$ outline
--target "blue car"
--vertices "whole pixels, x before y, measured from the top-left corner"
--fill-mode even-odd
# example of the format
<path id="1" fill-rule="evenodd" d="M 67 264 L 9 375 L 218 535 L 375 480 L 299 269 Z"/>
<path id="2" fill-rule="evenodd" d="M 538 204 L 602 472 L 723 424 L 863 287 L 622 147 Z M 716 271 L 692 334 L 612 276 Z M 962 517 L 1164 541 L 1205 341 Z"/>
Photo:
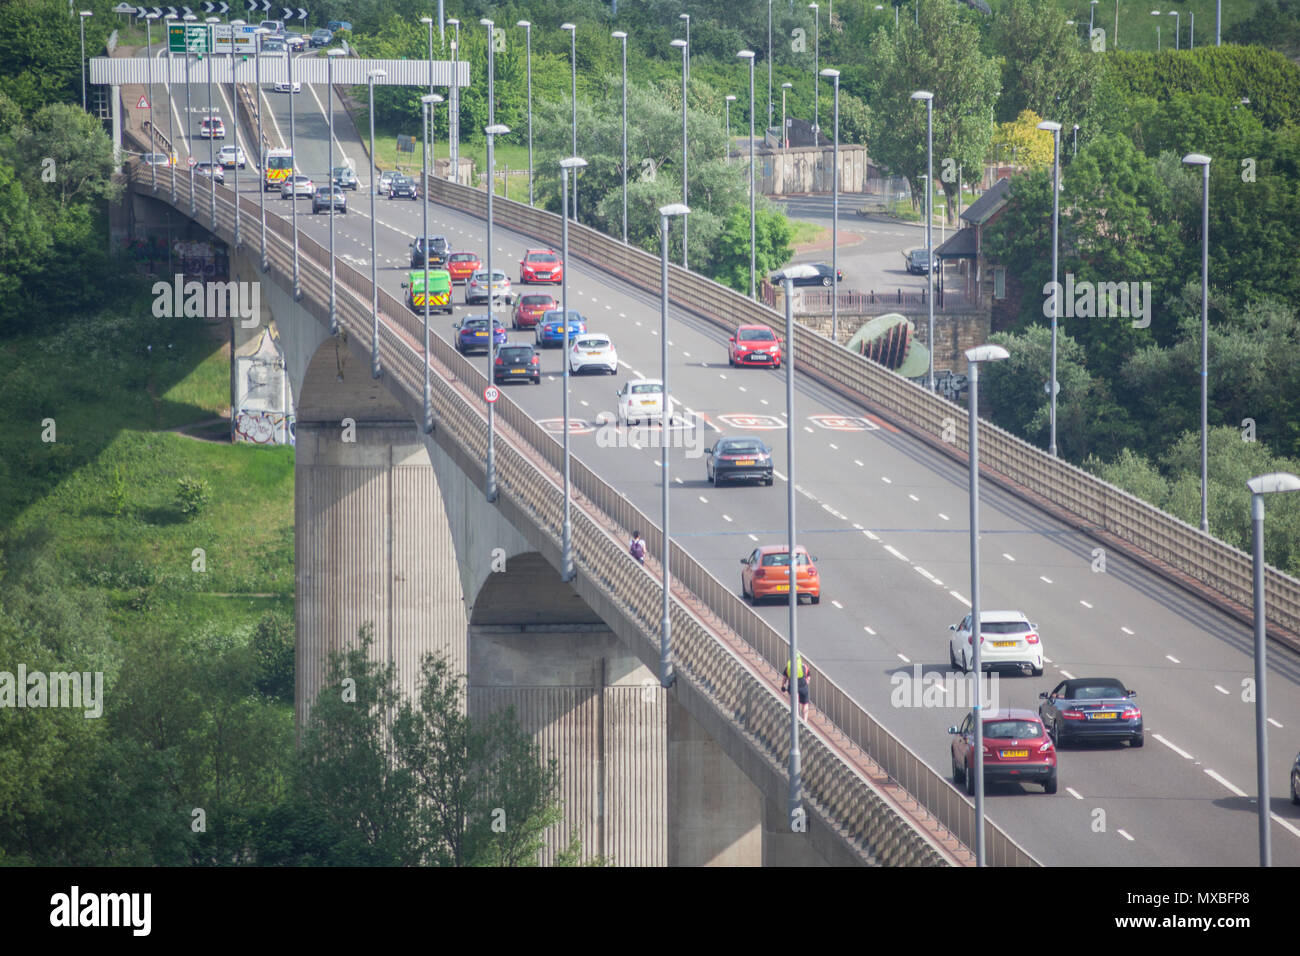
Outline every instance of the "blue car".
<path id="1" fill-rule="evenodd" d="M 547 310 L 535 327 L 535 344 L 539 347 L 563 345 L 564 332 L 562 318 L 563 310 Z M 577 310 L 569 309 L 568 314 L 568 333 L 570 337 L 585 333 L 587 329 L 584 319 Z"/>
<path id="2" fill-rule="evenodd" d="M 458 330 L 456 345 L 458 350 L 463 354 L 477 350 L 487 352 L 489 348 L 488 329 L 489 318 L 485 315 L 468 317 L 456 326 Z M 507 342 L 507 333 L 500 321 L 492 318 L 493 338 L 497 347 Z"/>

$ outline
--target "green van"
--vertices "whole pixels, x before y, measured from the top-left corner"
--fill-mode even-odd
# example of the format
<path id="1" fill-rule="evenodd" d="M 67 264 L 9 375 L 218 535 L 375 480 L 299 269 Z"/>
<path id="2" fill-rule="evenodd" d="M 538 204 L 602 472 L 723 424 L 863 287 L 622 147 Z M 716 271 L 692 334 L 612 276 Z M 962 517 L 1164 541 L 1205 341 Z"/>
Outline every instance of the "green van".
<path id="1" fill-rule="evenodd" d="M 413 311 L 422 312 L 425 307 L 427 277 L 430 309 L 451 314 L 453 310 L 451 299 L 451 281 L 449 271 L 438 269 L 414 270 L 408 273 L 408 281 L 403 283 L 402 287 L 407 290 L 407 304 Z"/>

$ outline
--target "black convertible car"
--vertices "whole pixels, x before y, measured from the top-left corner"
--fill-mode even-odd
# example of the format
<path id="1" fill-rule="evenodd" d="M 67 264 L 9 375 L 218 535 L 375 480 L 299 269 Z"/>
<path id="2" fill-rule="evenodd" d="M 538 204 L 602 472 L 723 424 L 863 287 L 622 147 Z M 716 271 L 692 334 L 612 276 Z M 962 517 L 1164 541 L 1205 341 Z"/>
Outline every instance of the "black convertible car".
<path id="1" fill-rule="evenodd" d="M 1076 678 L 1062 681 L 1052 691 L 1040 693 L 1039 715 L 1057 747 L 1067 742 L 1086 740 L 1126 740 L 1134 747 L 1142 747 L 1144 742 L 1142 713 L 1136 700 L 1136 691 L 1126 689 L 1120 680 L 1110 678 Z"/>

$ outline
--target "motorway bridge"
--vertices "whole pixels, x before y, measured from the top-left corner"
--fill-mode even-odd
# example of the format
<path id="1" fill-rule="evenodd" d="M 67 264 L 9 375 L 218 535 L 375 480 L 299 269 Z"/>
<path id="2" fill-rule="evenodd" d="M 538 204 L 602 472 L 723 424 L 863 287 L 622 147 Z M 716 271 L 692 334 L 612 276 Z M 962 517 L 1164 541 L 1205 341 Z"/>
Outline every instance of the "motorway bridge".
<path id="1" fill-rule="evenodd" d="M 266 195 L 271 273 L 259 275 L 257 169 L 241 173 L 243 252 L 230 278 L 262 278 L 289 352 L 299 411 L 298 515 L 300 708 L 320 661 L 301 647 L 323 633 L 316 654 L 364 614 L 338 605 L 310 577 L 324 576 L 366 608 L 406 600 L 379 630 L 393 640 L 423 639 L 420 613 L 459 614 L 470 636 L 458 659 L 483 699 L 525 700 L 527 687 L 584 685 L 590 673 L 563 660 L 600 661 L 599 685 L 652 696 L 668 730 L 616 720 L 632 699 L 603 698 L 600 727 L 625 736 L 625 772 L 666 800 L 668 829 L 720 827 L 729 837 L 693 855 L 673 833 L 605 839 L 618 862 L 849 862 L 837 839 L 865 862 L 969 863 L 969 804 L 950 784 L 948 725 L 960 722 L 963 708 L 899 706 L 896 675 L 948 672 L 947 631 L 968 609 L 966 413 L 803 330 L 795 338 L 798 378 L 795 420 L 784 420 L 784 372 L 728 368 L 725 328 L 743 320 L 780 323 L 778 315 L 673 266 L 668 336 L 673 394 L 703 435 L 756 434 L 775 448 L 777 486 L 712 488 L 691 448 L 672 448 L 676 652 L 682 677 L 664 699 L 652 684 L 658 625 L 658 566 L 627 567 L 623 534 L 637 521 L 656 555 L 660 450 L 642 442 L 602 448 L 594 427 L 627 377 L 659 375 L 658 261 L 584 227 L 571 228 L 569 302 L 618 345 L 620 374 L 571 380 L 579 577 L 572 589 L 558 581 L 558 423 L 562 382 L 557 351 L 544 353 L 543 386 L 508 389 L 497 408 L 503 497 L 495 507 L 482 503 L 483 359 L 466 363 L 451 349 L 453 321 L 480 307 L 433 319 L 436 431 L 420 432 L 420 322 L 398 302 L 410 239 L 420 232 L 421 204 L 378 199 L 376 248 L 370 247 L 369 164 L 355 131 L 338 110 L 335 152 L 353 159 L 362 186 L 334 222 L 343 341 L 323 329 L 329 217 L 299 212 L 304 299 L 286 293 L 290 201 Z M 1139 691 L 1149 741 L 1145 749 L 1080 747 L 1060 753 L 1060 792 L 1048 797 L 1035 786 L 991 788 L 986 804 L 1001 862 L 1089 865 L 1250 865 L 1257 861 L 1253 706 L 1242 687 L 1253 671 L 1248 558 L 986 425 L 980 449 L 989 469 L 982 497 L 982 607 L 1020 609 L 1040 626 L 1048 661 L 1043 677 L 1002 677 L 1000 704 L 1030 708 L 1065 676 L 1113 676 Z M 787 609 L 740 604 L 738 561 L 758 544 L 784 540 L 785 428 L 796 429 L 800 539 L 819 559 L 824 601 L 800 608 L 800 645 L 814 665 L 814 718 L 802 747 L 817 853 L 805 856 L 780 836 L 784 703 L 774 690 Z M 1270 746 L 1274 856 L 1278 865 L 1300 864 L 1300 811 L 1286 797 L 1300 722 L 1300 657 L 1294 648 L 1297 583 L 1271 573 Z M 439 611 L 374 579 L 398 567 L 391 553 L 403 524 L 454 540 L 446 557 L 459 589 Z M 392 484 L 399 459 L 435 471 L 441 505 L 427 485 L 390 493 L 388 543 L 362 543 L 372 519 L 365 480 L 313 477 L 311 468 L 375 468 Z M 484 252 L 483 192 L 431 181 L 430 231 L 447 235 L 456 249 Z M 492 261 L 512 274 L 525 247 L 560 244 L 557 217 L 498 198 Z M 298 167 L 318 182 L 326 179 L 326 87 L 307 85 L 295 100 Z M 174 205 L 165 168 L 155 193 L 148 169 L 133 174 L 134 210 L 140 226 L 189 213 L 189 177 L 182 172 Z M 402 432 L 372 445 L 364 462 L 332 437 L 344 415 Z M 369 379 L 369 266 L 378 261 L 384 379 Z M 511 584 L 469 566 L 490 546 L 488 527 L 524 565 Z M 555 622 L 529 609 L 569 607 L 564 647 L 530 659 Z M 258 98 L 266 120 L 288 138 L 289 96 L 265 90 Z M 177 115 L 177 150 L 207 159 L 195 115 Z M 228 173 L 215 232 L 229 241 L 234 186 Z M 592 820 L 613 813 L 617 787 L 600 783 Z M 208 181 L 198 178 L 197 225 L 208 228 Z M 636 733 L 667 757 L 634 756 Z M 893 815 L 894 847 L 870 814 Z M 229 131 L 240 129 L 225 93 L 219 105 Z M 656 796 L 635 812 L 661 814 Z M 541 724 L 562 726 L 561 707 Z M 340 580 L 354 569 L 365 587 Z"/>

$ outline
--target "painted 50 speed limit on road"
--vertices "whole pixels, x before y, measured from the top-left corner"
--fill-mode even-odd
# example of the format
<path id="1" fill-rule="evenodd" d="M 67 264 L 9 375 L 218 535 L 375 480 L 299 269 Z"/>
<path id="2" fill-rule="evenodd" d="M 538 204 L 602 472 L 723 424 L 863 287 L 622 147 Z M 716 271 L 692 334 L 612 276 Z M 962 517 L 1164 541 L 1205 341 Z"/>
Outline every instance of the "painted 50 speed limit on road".
<path id="1" fill-rule="evenodd" d="M 493 385 L 489 385 L 484 388 L 483 395 L 485 401 L 490 404 L 495 403 L 498 399 L 500 395 L 499 389 Z"/>

